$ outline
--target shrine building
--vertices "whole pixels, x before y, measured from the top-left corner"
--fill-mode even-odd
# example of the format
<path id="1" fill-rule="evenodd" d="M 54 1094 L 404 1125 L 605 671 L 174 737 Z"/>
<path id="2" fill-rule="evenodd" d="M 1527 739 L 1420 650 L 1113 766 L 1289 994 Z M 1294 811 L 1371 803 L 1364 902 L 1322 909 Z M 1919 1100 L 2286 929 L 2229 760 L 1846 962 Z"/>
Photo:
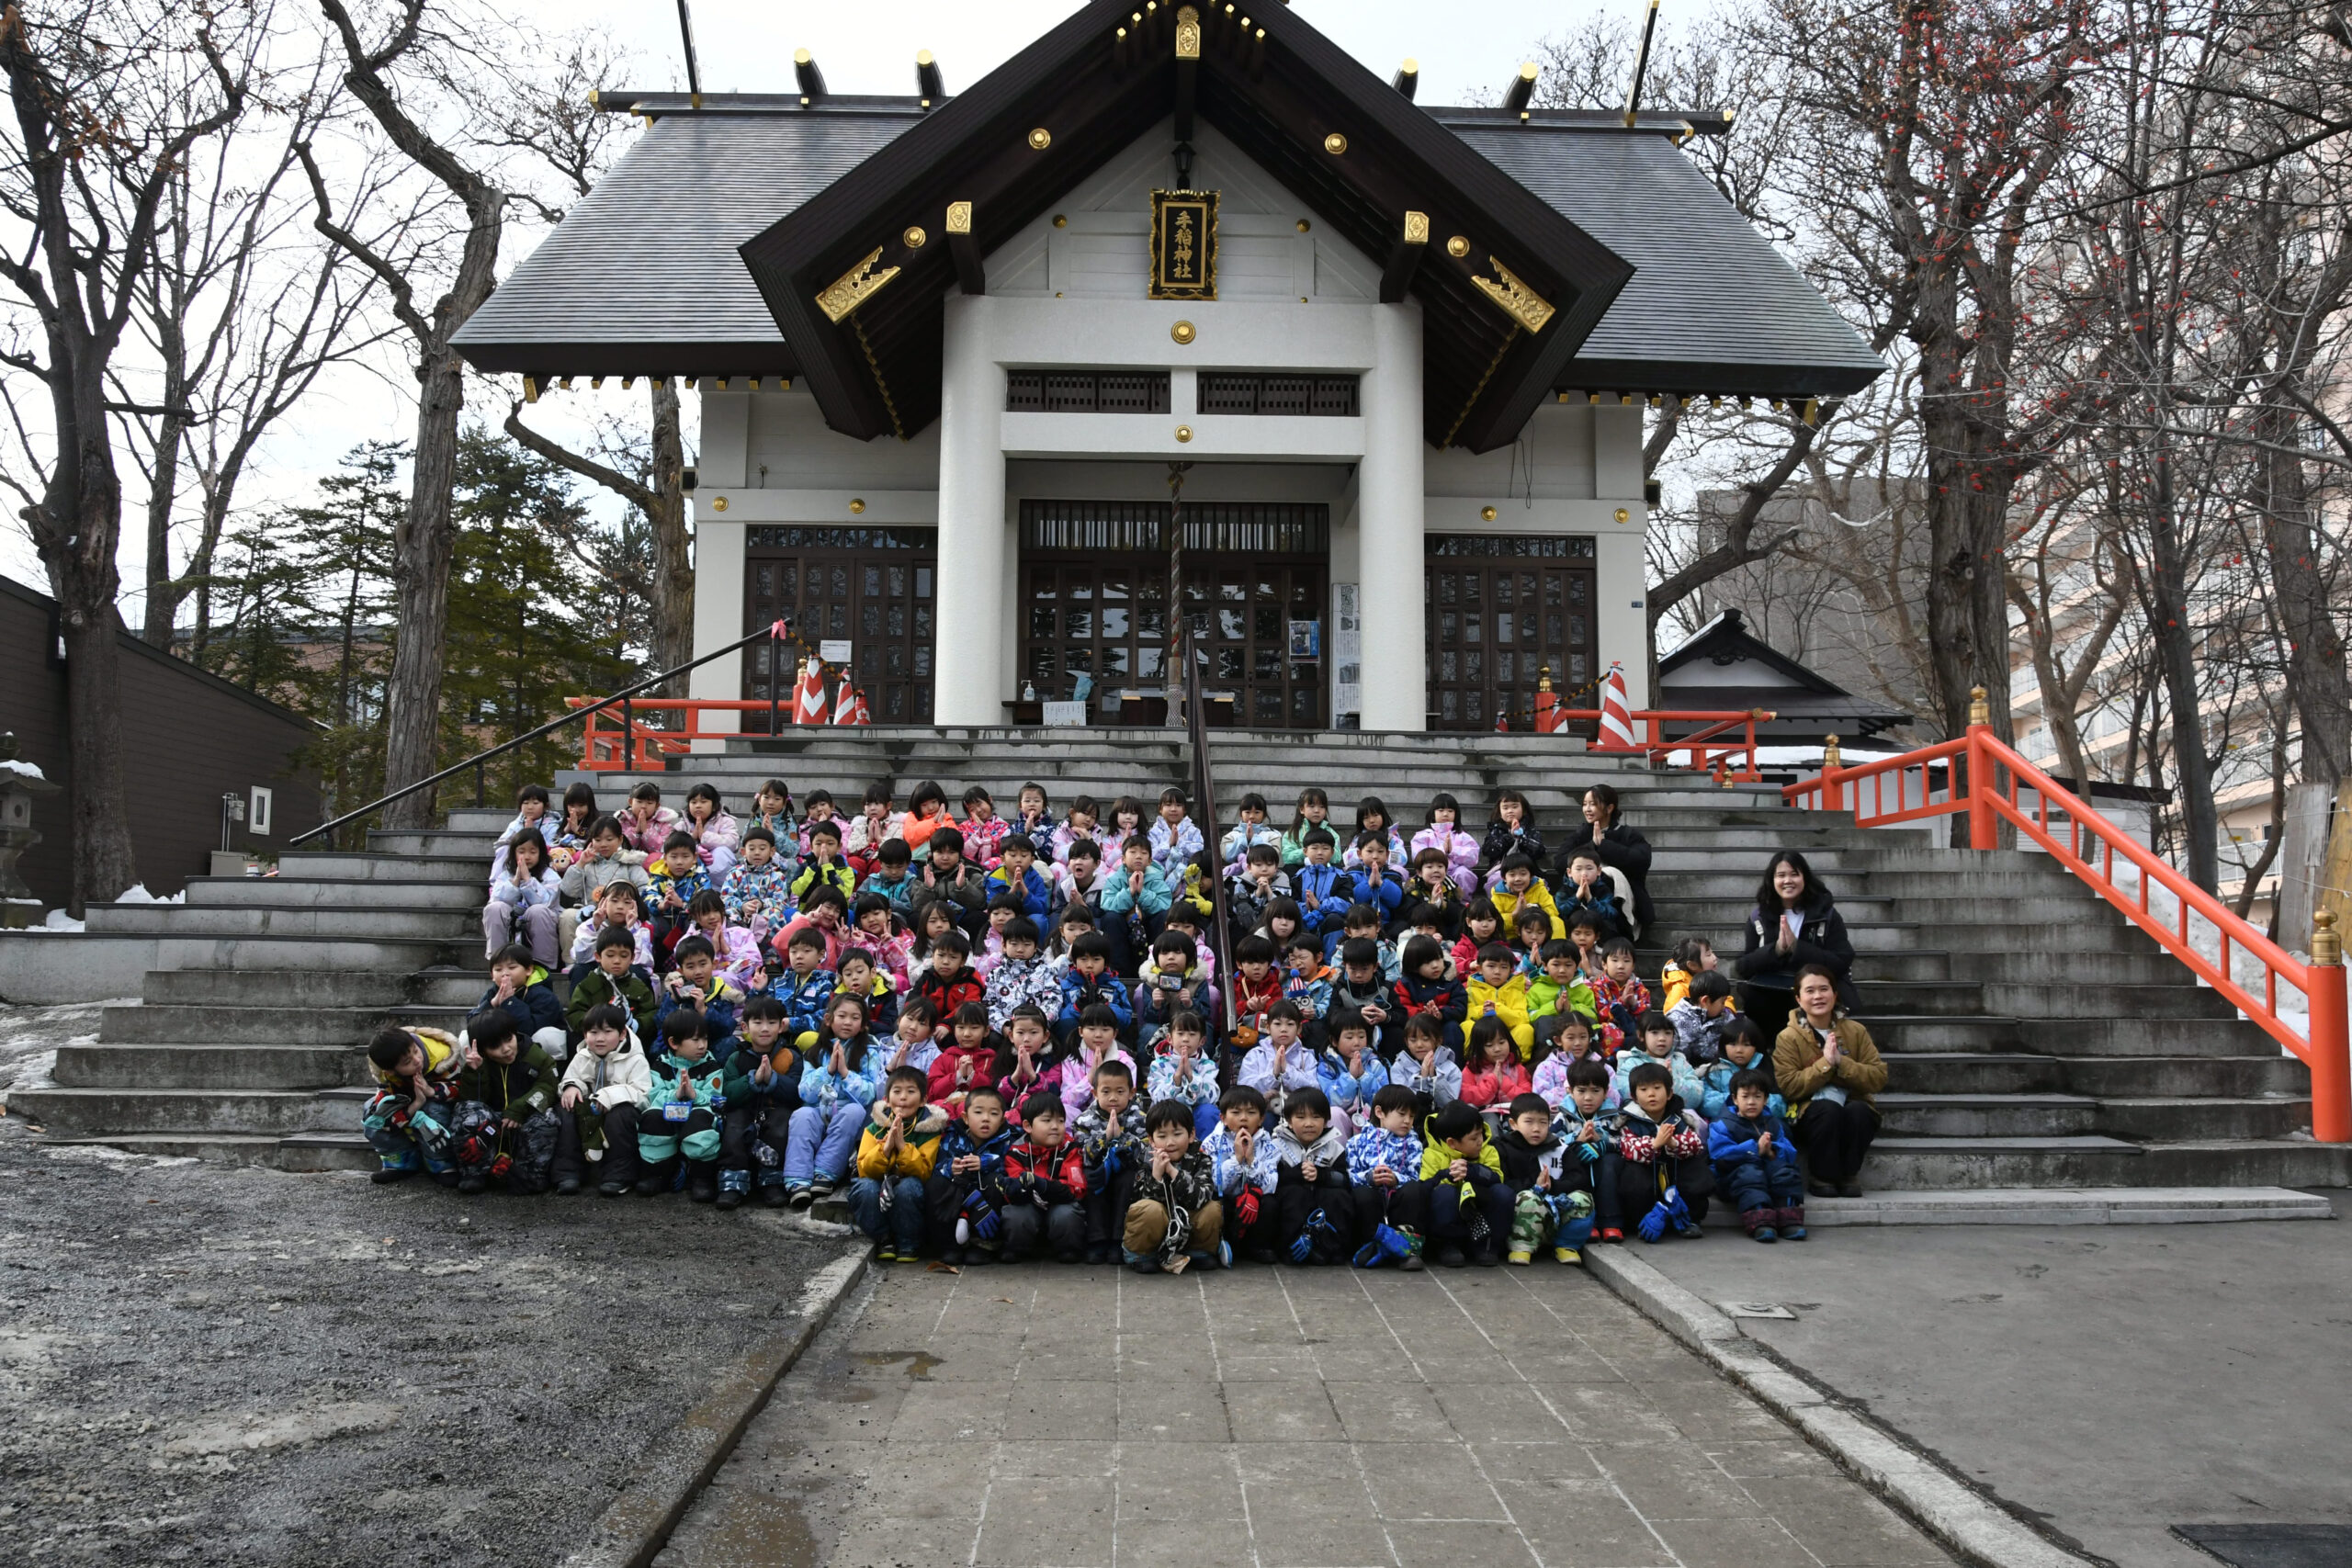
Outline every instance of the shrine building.
<path id="1" fill-rule="evenodd" d="M 1733 111 L 1533 109 L 1529 66 L 1494 107 L 1422 107 L 1412 64 L 1384 81 L 1282 4 L 1156 6 L 1093 0 L 961 94 L 925 53 L 909 96 L 833 95 L 804 52 L 785 95 L 606 94 L 597 107 L 642 120 L 635 144 L 458 333 L 458 348 L 481 371 L 522 378 L 530 396 L 561 379 L 674 378 L 701 399 L 694 507 L 698 652 L 786 615 L 808 639 L 843 642 L 877 725 L 1007 726 L 1083 691 L 1091 723 L 1161 723 L 1172 588 L 1195 631 L 1211 714 L 1255 729 L 1481 730 L 1532 708 L 1541 670 L 1578 706 L 1612 660 L 1645 705 L 1644 412 L 1673 399 L 1781 400 L 1796 408 L 1858 390 L 1883 368 L 1866 344 L 1714 187 L 1684 144 L 1729 131 Z M 778 671 L 759 646 L 698 669 L 693 696 L 767 700 Z"/>

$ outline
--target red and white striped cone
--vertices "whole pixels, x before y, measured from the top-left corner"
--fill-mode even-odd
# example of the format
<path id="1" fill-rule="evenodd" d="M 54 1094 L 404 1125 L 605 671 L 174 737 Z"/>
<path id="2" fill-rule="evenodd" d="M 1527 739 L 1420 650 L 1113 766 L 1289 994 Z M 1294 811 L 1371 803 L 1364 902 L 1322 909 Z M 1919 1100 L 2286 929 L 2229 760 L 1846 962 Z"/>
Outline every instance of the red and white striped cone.
<path id="1" fill-rule="evenodd" d="M 853 716 L 850 721 L 853 725 L 862 727 L 871 726 L 873 722 L 865 694 L 860 687 L 854 693 Z"/>
<path id="2" fill-rule="evenodd" d="M 1606 752 L 1631 752 L 1639 750 L 1634 732 L 1629 702 L 1622 665 L 1613 661 L 1601 684 L 1601 716 L 1593 750 Z"/>
<path id="3" fill-rule="evenodd" d="M 831 722 L 837 727 L 855 725 L 858 702 L 856 691 L 845 671 L 837 692 Z"/>
<path id="4" fill-rule="evenodd" d="M 811 656 L 807 661 L 795 693 L 794 723 L 801 725 L 824 725 L 828 718 L 828 706 L 820 660 Z"/>

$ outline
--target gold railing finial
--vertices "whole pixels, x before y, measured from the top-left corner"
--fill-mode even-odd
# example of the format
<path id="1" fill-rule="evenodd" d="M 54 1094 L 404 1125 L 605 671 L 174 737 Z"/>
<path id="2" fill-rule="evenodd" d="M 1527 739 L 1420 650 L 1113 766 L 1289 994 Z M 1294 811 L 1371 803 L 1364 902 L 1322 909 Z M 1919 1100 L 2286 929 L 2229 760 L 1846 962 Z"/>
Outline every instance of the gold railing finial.
<path id="1" fill-rule="evenodd" d="M 1826 738 L 1822 766 L 1825 772 L 1842 767 L 1842 757 L 1839 747 L 1839 737 L 1832 732 Z"/>
<path id="2" fill-rule="evenodd" d="M 2323 908 L 2314 912 L 2311 953 L 2312 964 L 2322 966 L 2337 966 L 2343 964 L 2343 943 L 2341 934 L 2335 931 L 2336 918 L 2332 910 Z"/>
<path id="3" fill-rule="evenodd" d="M 1989 725 L 1991 721 L 1987 690 L 1982 685 L 1971 688 L 1971 705 L 1969 712 L 1969 723 L 1972 727 Z"/>

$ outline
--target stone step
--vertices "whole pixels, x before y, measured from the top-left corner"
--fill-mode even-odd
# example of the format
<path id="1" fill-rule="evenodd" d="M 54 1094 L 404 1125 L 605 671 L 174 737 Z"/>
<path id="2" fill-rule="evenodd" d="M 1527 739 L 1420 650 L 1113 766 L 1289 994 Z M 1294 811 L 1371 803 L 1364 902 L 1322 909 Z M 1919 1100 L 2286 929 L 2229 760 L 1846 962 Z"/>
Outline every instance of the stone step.
<path id="1" fill-rule="evenodd" d="M 2065 1062 L 2039 1054 L 1989 1052 L 1978 1053 L 1905 1052 L 1893 1066 L 1890 1081 L 1901 1082 L 1913 1094 L 1929 1096 L 1973 1095 L 2016 1095 L 2067 1091 L 2070 1086 Z"/>
<path id="2" fill-rule="evenodd" d="M 2274 1049 L 2263 1055 L 2209 1056 L 2199 1055 L 2079 1056 L 2060 1059 L 2064 1087 L 2069 1091 L 2109 1099 L 2132 1097 L 2211 1097 L 2242 1099 L 2281 1098 L 2308 1101 L 2311 1072 L 2300 1061 Z"/>
<path id="3" fill-rule="evenodd" d="M 478 946 L 481 942 L 479 918 L 460 911 L 367 908 L 349 904 L 329 907 L 264 905 L 224 907 L 119 904 L 90 906 L 86 916 L 91 931 L 225 937 L 310 936 L 450 941 L 470 936 Z"/>
<path id="4" fill-rule="evenodd" d="M 2199 1095 L 2185 1097 L 2146 1097 L 2101 1100 L 2097 1123 L 2099 1132 L 2158 1145 L 2191 1139 L 2211 1140 L 2280 1139 L 2311 1135 L 2312 1110 L 2309 1096 L 2244 1098 Z"/>
<path id="5" fill-rule="evenodd" d="M 2052 1137 L 2093 1133 L 2099 1103 L 2086 1097 L 2047 1092 L 1987 1095 L 1937 1094 L 1888 1091 L 1875 1097 L 1883 1120 L 1883 1135 L 1924 1138 Z"/>
<path id="6" fill-rule="evenodd" d="M 2334 1208 L 2326 1197 L 2286 1189 L 2254 1186 L 2071 1190 L 2049 1188 L 1997 1189 L 1954 1191 L 1872 1190 L 1860 1199 L 1807 1199 L 1805 1218 L 1809 1226 L 1951 1224 L 2058 1225 L 2165 1224 L 2264 1220 L 2332 1220 Z"/>
<path id="7" fill-rule="evenodd" d="M 446 829 L 400 830 L 376 829 L 369 834 L 369 850 L 377 855 L 458 860 L 472 858 L 476 875 L 486 885 L 496 835 L 494 831 L 453 831 Z"/>
<path id="8" fill-rule="evenodd" d="M 255 1134 L 154 1133 L 147 1134 L 121 1134 L 102 1137 L 54 1137 L 59 1144 L 97 1144 L 161 1159 L 198 1159 L 226 1165 L 298 1168 L 283 1165 L 280 1156 L 285 1139 L 276 1134 Z M 377 1162 L 362 1138 L 356 1140 L 368 1156 L 367 1169 Z"/>
<path id="9" fill-rule="evenodd" d="M 495 831 L 484 838 L 481 854 L 426 856 L 350 851 L 288 852 L 281 855 L 279 874 L 322 881 L 451 882 L 486 887 L 489 874 L 489 847 Z"/>
<path id="10" fill-rule="evenodd" d="M 169 930 L 155 936 L 155 968 L 268 971 L 307 967 L 405 975 L 452 954 L 453 945 L 448 940 L 390 936 L 358 937 L 278 932 L 243 935 L 189 934 Z M 481 953 L 479 933 L 456 942 L 455 950 Z"/>
<path id="11" fill-rule="evenodd" d="M 272 1141 L 270 1163 L 288 1172 L 315 1172 L 343 1170 L 374 1170 L 381 1164 L 378 1155 L 362 1135 L 356 1132 L 310 1132 L 292 1134 Z"/>
<path id="12" fill-rule="evenodd" d="M 142 1003 L 137 1006 L 110 1006 L 102 1010 L 99 1041 L 110 1044 L 144 1044 L 179 1041 L 251 1041 L 288 1046 L 327 1046 L 344 1049 L 359 1047 L 392 1010 L 390 1006 L 352 1008 L 265 1005 L 202 1005 Z"/>
<path id="13" fill-rule="evenodd" d="M 360 884 L 348 879 L 281 876 L 267 878 L 190 878 L 187 885 L 187 908 L 305 907 L 424 910 L 478 914 L 487 899 L 486 881 L 374 879 Z"/>
<path id="14" fill-rule="evenodd" d="M 2352 1145 L 2322 1145 L 2301 1139 L 2219 1140 L 2145 1145 L 2100 1136 L 1966 1139 L 1883 1137 L 1874 1145 L 1862 1173 L 1863 1188 L 1952 1190 L 1994 1188 L 2068 1188 L 2225 1186 L 2335 1187 L 2352 1184 Z"/>
<path id="15" fill-rule="evenodd" d="M 470 1009 L 481 998 L 489 981 L 485 965 L 478 968 L 438 966 L 420 970 L 414 975 L 410 1000 L 413 1005 L 440 1008 Z M 468 950 L 468 957 L 478 959 L 481 949 L 477 946 Z"/>
<path id="16" fill-rule="evenodd" d="M 366 1054 L 356 1046 L 318 1043 L 198 1043 L 162 1042 L 107 1042 L 89 1044 L 70 1043 L 60 1046 L 52 1077 L 62 1088 L 130 1090 L 286 1090 L 365 1083 L 367 1071 Z"/>
<path id="17" fill-rule="evenodd" d="M 2114 1020 L 2226 1020 L 2235 1018 L 2235 1010 L 2216 993 L 2191 984 L 2106 983 L 2103 977 L 2098 985 L 2060 985 L 1962 981 L 1857 981 L 1863 1011 L 1948 1015 L 1987 1011 L 2027 1019 L 2072 1021 L 2084 1016 Z"/>
<path id="18" fill-rule="evenodd" d="M 48 1081 L 13 1089 L 7 1097 L 10 1111 L 42 1123 L 52 1134 L 84 1138 L 143 1133 L 270 1134 L 322 1128 L 356 1127 L 356 1111 L 304 1089 L 269 1090 L 251 1089 L 75 1088 Z"/>
<path id="19" fill-rule="evenodd" d="M 1892 1057 L 1918 1053 L 2034 1053 L 2072 1058 L 2108 1057 L 2126 1060 L 2153 1056 L 2237 1058 L 2258 1054 L 2271 1045 L 2268 1036 L 2244 1021 L 2177 1017 L 2069 1019 L 2054 1025 L 1997 1014 L 1939 1015 L 1864 1011 L 1855 1016 L 1868 1028 L 1883 1054 Z"/>
<path id="20" fill-rule="evenodd" d="M 151 971 L 145 976 L 141 997 L 146 1003 L 157 1007 L 235 1008 L 256 1004 L 300 1008 L 380 1010 L 405 998 L 410 987 L 404 976 L 312 967 L 269 970 L 248 967 L 232 970 L 199 968 Z"/>

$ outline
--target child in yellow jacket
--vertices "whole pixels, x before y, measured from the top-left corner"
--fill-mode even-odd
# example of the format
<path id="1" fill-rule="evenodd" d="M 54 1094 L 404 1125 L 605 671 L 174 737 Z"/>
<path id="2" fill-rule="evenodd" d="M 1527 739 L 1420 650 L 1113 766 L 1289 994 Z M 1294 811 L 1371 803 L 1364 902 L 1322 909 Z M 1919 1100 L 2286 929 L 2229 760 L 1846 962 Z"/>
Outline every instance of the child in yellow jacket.
<path id="1" fill-rule="evenodd" d="M 924 1105 L 928 1079 L 921 1069 L 904 1066 L 891 1071 L 861 1134 L 850 1197 L 854 1221 L 866 1235 L 879 1244 L 879 1258 L 886 1262 L 915 1258 L 920 1253 L 925 1218 L 924 1184 L 932 1173 L 948 1118 L 944 1111 Z"/>
<path id="2" fill-rule="evenodd" d="M 1523 908 L 1540 908 L 1549 916 L 1553 939 L 1566 938 L 1567 930 L 1549 888 L 1534 877 L 1532 863 L 1522 855 L 1515 853 L 1506 856 L 1500 863 L 1498 885 L 1488 893 L 1488 899 L 1501 918 L 1503 931 L 1517 931 L 1517 913 Z"/>
<path id="3" fill-rule="evenodd" d="M 1467 1013 L 1462 1028 L 1465 1048 L 1472 1030 L 1482 1018 L 1491 1013 L 1501 1019 L 1524 1061 L 1532 1055 L 1534 1036 L 1530 1013 L 1530 980 L 1519 972 L 1511 950 L 1497 942 L 1479 949 L 1476 973 L 1466 985 Z"/>

